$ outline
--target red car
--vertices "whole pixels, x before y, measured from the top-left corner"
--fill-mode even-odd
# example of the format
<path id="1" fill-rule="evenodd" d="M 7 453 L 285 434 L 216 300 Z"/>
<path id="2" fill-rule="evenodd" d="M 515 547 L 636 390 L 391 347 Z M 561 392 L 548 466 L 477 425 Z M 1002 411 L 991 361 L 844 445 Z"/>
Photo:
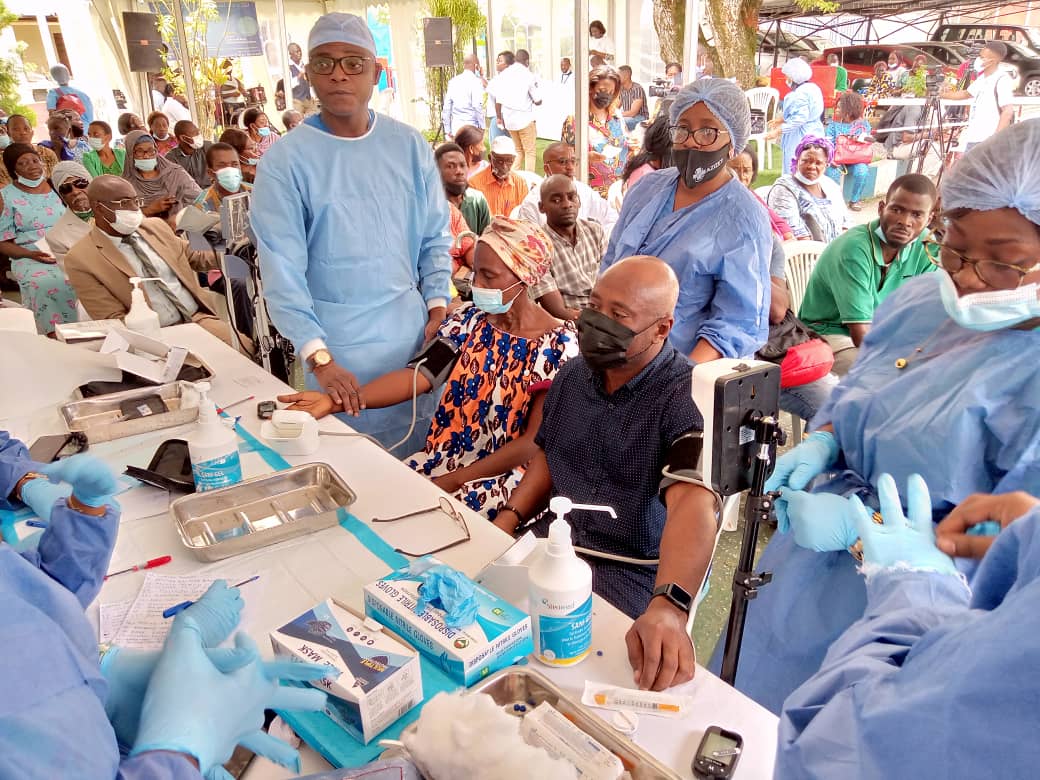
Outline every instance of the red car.
<path id="1" fill-rule="evenodd" d="M 847 69 L 850 88 L 854 79 L 872 79 L 875 62 L 881 61 L 887 62 L 890 54 L 895 51 L 900 57 L 905 68 L 909 69 L 917 56 L 925 56 L 927 68 L 943 67 L 944 71 L 956 72 L 930 54 L 910 46 L 875 44 L 827 48 L 820 57 L 811 64 L 818 65 L 826 64 L 827 58 L 830 54 L 836 54 L 842 66 Z"/>

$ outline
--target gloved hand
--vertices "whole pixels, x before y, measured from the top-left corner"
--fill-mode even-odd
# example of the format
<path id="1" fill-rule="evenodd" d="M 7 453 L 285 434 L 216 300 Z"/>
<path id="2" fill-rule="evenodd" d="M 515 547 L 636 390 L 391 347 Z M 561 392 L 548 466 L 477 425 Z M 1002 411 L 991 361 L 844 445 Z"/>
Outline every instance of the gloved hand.
<path id="1" fill-rule="evenodd" d="M 880 569 L 905 568 L 954 575 L 959 575 L 951 558 L 936 547 L 930 495 L 926 484 L 920 475 L 914 473 L 908 478 L 907 500 L 909 520 L 904 515 L 894 479 L 889 474 L 882 474 L 878 482 L 878 495 L 883 524 L 875 524 L 871 513 L 855 495 L 849 499 L 853 506 L 862 543 L 864 565 Z"/>
<path id="2" fill-rule="evenodd" d="M 68 497 L 72 491 L 71 487 L 66 484 L 57 484 L 41 477 L 30 480 L 23 484 L 20 494 L 23 502 L 31 508 L 41 520 L 49 522 L 52 510 L 57 500 Z"/>
<path id="3" fill-rule="evenodd" d="M 242 632 L 235 636 L 235 647 L 217 667 L 207 656 L 203 643 L 203 631 L 191 617 L 175 621 L 154 670 L 142 705 L 139 729 L 131 755 L 158 750 L 187 754 L 197 758 L 201 774 L 210 778 L 227 777 L 220 767 L 231 755 L 236 745 L 240 744 L 256 753 L 299 772 L 299 754 L 285 743 L 261 731 L 265 709 L 317 711 L 325 707 L 326 695 L 319 690 L 280 686 L 279 679 L 305 682 L 329 677 L 330 670 L 327 666 L 289 661 L 264 663 L 261 659 L 256 644 Z"/>
<path id="4" fill-rule="evenodd" d="M 832 433 L 825 431 L 816 431 L 790 451 L 778 458 L 774 471 L 765 484 L 765 491 L 774 491 L 784 487 L 800 490 L 804 489 L 813 478 L 835 464 L 839 451 L 838 443 Z"/>
<path id="5" fill-rule="evenodd" d="M 855 543 L 858 537 L 855 514 L 849 499 L 830 493 L 810 493 L 783 487 L 780 498 L 776 502 L 776 514 L 778 521 L 778 530 L 782 532 L 793 529 L 796 542 L 801 547 L 819 552 L 842 551 Z"/>
<path id="6" fill-rule="evenodd" d="M 138 730 L 142 703 L 153 671 L 160 656 L 159 651 L 134 651 L 113 646 L 102 658 L 100 668 L 108 683 L 109 689 L 105 704 L 105 709 L 120 744 L 129 747 L 134 744 Z M 238 588 L 229 588 L 225 580 L 218 580 L 192 605 L 177 615 L 174 622 L 189 620 L 194 622 L 202 637 L 202 643 L 205 648 L 215 648 L 227 638 L 238 624 L 244 603 Z M 234 651 L 230 649 L 207 649 L 206 654 L 218 669 L 223 669 L 234 660 Z"/>
<path id="7" fill-rule="evenodd" d="M 41 472 L 53 480 L 66 482 L 72 485 L 72 493 L 83 504 L 93 507 L 99 507 L 106 504 L 112 504 L 113 498 L 118 489 L 118 483 L 112 471 L 105 463 L 87 454 L 80 454 L 45 465 Z"/>

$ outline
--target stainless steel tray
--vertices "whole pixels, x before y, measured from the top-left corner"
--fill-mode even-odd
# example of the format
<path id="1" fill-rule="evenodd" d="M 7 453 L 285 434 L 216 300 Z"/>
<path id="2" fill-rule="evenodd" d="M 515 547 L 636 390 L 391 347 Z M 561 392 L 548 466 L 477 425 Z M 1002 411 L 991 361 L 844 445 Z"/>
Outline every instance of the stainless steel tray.
<path id="1" fill-rule="evenodd" d="M 330 527 L 338 523 L 337 510 L 348 506 L 356 500 L 356 495 L 328 464 L 311 463 L 247 480 L 226 488 L 181 497 L 171 504 L 170 512 L 183 544 L 201 561 L 216 561 Z"/>
<path id="2" fill-rule="evenodd" d="M 522 718 L 529 710 L 546 701 L 566 716 L 579 728 L 620 758 L 627 773 L 622 777 L 634 780 L 680 780 L 680 776 L 653 757 L 642 748 L 595 716 L 590 710 L 566 694 L 539 672 L 525 667 L 512 667 L 497 672 L 471 688 L 469 692 L 488 694 L 507 714 Z M 384 758 L 400 755 L 404 748 L 395 747 L 383 753 Z M 414 733 L 417 727 L 413 722 L 403 733 Z M 424 773 L 427 780 L 443 780 L 428 775 Z"/>
<path id="3" fill-rule="evenodd" d="M 161 385 L 130 390 L 67 403 L 61 407 L 61 413 L 69 432 L 83 432 L 90 443 L 95 444 L 192 422 L 198 418 L 198 394 L 192 383 L 178 381 Z M 155 395 L 160 396 L 166 408 L 166 412 L 125 420 L 119 408 L 124 401 L 142 399 Z"/>

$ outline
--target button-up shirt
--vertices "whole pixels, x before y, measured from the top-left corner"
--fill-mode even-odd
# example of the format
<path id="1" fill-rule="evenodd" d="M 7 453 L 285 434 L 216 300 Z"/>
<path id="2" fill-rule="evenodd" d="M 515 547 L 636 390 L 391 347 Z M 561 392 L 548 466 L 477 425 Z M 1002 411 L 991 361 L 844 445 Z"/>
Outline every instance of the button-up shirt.
<path id="1" fill-rule="evenodd" d="M 138 233 L 134 233 L 138 244 L 149 257 L 154 265 L 159 271 L 159 278 L 164 282 L 169 293 L 174 294 L 187 311 L 192 314 L 198 311 L 199 305 L 193 295 L 184 287 L 179 278 L 160 255 L 149 245 L 145 237 Z M 148 298 L 148 303 L 158 316 L 162 327 L 178 324 L 182 322 L 182 317 L 176 306 L 170 301 L 158 282 L 148 281 L 140 283 Z M 114 237 L 108 237 L 128 261 L 136 276 L 149 277 L 134 249 L 123 241 Z"/>
<path id="2" fill-rule="evenodd" d="M 509 176 L 504 181 L 500 181 L 493 176 L 491 168 L 489 167 L 472 177 L 469 181 L 469 186 L 483 193 L 487 201 L 492 217 L 499 216 L 509 217 L 513 209 L 517 208 L 528 194 L 530 187 L 525 179 L 514 172 L 510 172 Z"/>
<path id="3" fill-rule="evenodd" d="M 641 559 L 656 559 L 668 512 L 659 496 L 666 453 L 674 441 L 687 431 L 703 429 L 703 422 L 691 398 L 692 366 L 683 354 L 666 342 L 659 354 L 633 379 L 608 396 L 600 373 L 593 371 L 581 357 L 571 358 L 558 373 L 545 398 L 543 420 L 534 441 L 545 453 L 553 485 L 551 492 L 581 503 L 611 506 L 617 512 L 617 520 L 604 513 L 575 510 L 568 515 L 575 546 Z M 593 570 L 593 589 L 633 619 L 642 613 L 650 602 L 657 566 L 637 566 L 588 557 Z M 544 517 L 535 523 L 535 533 L 544 536 L 553 517 Z"/>
<path id="4" fill-rule="evenodd" d="M 561 235 L 546 225 L 544 229 L 552 241 L 554 249 L 550 271 L 538 284 L 531 287 L 529 291 L 532 298 L 537 299 L 554 290 L 559 290 L 567 308 L 585 308 L 588 304 L 590 293 L 598 274 L 600 264 L 607 247 L 607 242 L 604 230 L 597 222 L 579 219 L 576 223 L 576 241 L 572 244 L 569 239 Z"/>
<path id="5" fill-rule="evenodd" d="M 442 122 L 445 133 L 453 136 L 458 129 L 465 125 L 471 125 L 480 129 L 485 128 L 484 86 L 479 76 L 471 70 L 465 70 L 448 82 L 442 113 Z"/>

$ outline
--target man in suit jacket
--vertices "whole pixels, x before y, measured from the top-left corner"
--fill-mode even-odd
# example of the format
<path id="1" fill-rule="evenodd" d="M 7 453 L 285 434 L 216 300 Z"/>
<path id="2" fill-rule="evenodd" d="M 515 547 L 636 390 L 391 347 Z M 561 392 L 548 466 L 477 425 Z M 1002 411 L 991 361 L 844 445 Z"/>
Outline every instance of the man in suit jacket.
<path id="1" fill-rule="evenodd" d="M 88 314 L 95 319 L 124 318 L 131 306 L 131 277 L 157 277 L 163 282 L 142 282 L 149 305 L 158 314 L 162 327 L 192 321 L 234 347 L 238 341 L 246 351 L 253 352 L 252 340 L 241 334 L 233 334 L 230 326 L 217 316 L 218 304 L 212 293 L 201 287 L 196 273 L 214 269 L 214 253 L 190 250 L 186 241 L 179 238 L 164 220 L 156 218 L 144 219 L 133 185 L 120 177 L 104 175 L 94 179 L 86 190 L 94 216 L 94 228 L 69 250 L 65 259 L 66 272 Z"/>

